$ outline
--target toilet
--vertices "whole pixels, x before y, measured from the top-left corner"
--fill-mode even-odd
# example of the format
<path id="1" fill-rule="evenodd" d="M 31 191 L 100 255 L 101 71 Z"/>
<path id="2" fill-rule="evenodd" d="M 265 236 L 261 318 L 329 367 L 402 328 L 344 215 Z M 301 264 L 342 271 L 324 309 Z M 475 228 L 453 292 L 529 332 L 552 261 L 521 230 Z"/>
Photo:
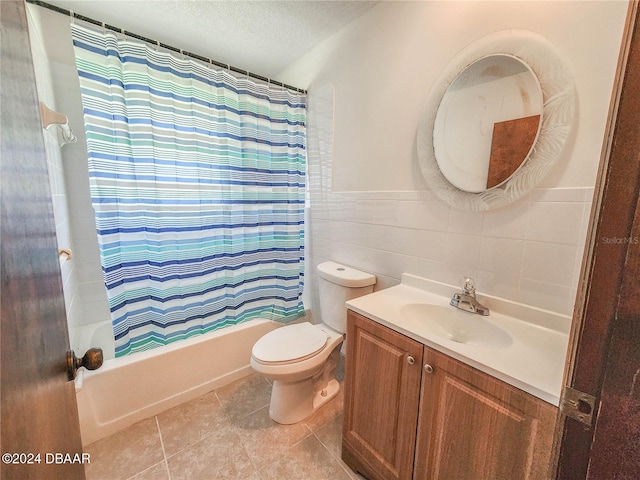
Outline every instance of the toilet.
<path id="1" fill-rule="evenodd" d="M 273 420 L 281 424 L 292 424 L 304 420 L 325 403 L 332 399 L 339 391 L 339 383 L 336 379 L 336 370 L 346 329 L 346 301 L 372 292 L 376 280 L 375 276 L 328 260 L 318 265 L 321 323 L 302 322 L 281 327 L 268 333 L 259 339 L 252 348 L 251 365 L 255 371 L 273 382 L 269 413 Z"/>

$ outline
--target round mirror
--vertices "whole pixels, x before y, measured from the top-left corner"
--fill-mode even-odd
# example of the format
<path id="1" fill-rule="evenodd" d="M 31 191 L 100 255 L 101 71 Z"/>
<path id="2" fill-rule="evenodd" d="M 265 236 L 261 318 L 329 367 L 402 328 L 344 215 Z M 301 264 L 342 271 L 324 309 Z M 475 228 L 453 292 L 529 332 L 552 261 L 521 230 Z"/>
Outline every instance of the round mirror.
<path id="1" fill-rule="evenodd" d="M 433 132 L 434 153 L 441 172 L 452 185 L 466 192 L 480 192 L 500 186 L 516 172 L 528 157 L 538 135 L 543 107 L 542 92 L 538 79 L 527 64 L 514 56 L 503 54 L 495 54 L 478 59 L 465 68 L 453 81 L 447 89 L 437 110 Z"/>
<path id="2" fill-rule="evenodd" d="M 464 210 L 481 211 L 503 206 L 523 196 L 541 181 L 560 155 L 570 131 L 574 110 L 574 87 L 570 72 L 551 43 L 539 34 L 520 30 L 504 30 L 483 37 L 457 54 L 443 70 L 430 90 L 417 132 L 418 159 L 426 183 L 438 197 L 453 207 Z"/>

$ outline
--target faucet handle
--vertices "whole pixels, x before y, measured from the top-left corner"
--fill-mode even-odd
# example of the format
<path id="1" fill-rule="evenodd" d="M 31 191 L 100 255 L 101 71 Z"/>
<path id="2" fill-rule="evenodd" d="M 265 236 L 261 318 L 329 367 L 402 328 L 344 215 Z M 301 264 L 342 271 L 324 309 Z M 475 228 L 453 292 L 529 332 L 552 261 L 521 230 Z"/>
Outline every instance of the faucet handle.
<path id="1" fill-rule="evenodd" d="M 465 294 L 470 295 L 474 295 L 476 290 L 475 282 L 473 278 L 469 277 L 462 277 L 459 283 Z"/>

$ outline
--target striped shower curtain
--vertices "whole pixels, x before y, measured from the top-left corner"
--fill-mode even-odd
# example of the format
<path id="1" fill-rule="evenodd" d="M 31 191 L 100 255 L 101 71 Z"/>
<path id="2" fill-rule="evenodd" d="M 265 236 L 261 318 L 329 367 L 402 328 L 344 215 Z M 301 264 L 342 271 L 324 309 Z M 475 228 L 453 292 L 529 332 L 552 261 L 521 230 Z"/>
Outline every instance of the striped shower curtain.
<path id="1" fill-rule="evenodd" d="M 175 54 L 161 51 L 146 43 L 111 32 L 73 24 L 72 32 L 84 112 L 92 202 L 95 212 L 102 265 L 116 343 L 116 357 L 144 350 L 258 317 L 287 322 L 302 316 L 305 166 L 305 95 L 244 78 L 238 78 L 222 69 Z"/>

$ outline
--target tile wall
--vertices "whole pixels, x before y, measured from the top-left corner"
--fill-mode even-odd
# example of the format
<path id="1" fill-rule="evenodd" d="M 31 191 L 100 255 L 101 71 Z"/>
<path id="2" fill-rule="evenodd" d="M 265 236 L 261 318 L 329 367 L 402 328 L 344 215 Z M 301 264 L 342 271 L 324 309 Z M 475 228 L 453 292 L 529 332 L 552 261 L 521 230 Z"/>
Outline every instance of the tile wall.
<path id="1" fill-rule="evenodd" d="M 72 130 L 78 139 L 76 143 L 58 146 L 54 129 L 45 132 L 45 139 L 59 248 L 70 248 L 73 253 L 72 259 L 61 263 L 63 285 L 71 345 L 80 355 L 91 346 L 83 326 L 110 320 L 110 316 L 101 269 L 94 214 L 90 199 L 87 159 L 83 115 L 79 85 L 71 42 L 55 43 L 52 31 L 64 32 L 70 30 L 68 18 L 37 6 L 26 4 L 34 65 L 39 97 L 51 108 L 67 116 Z M 63 39 L 70 40 L 70 34 Z"/>
<path id="2" fill-rule="evenodd" d="M 332 191 L 333 131 L 333 90 L 330 85 L 309 92 L 308 126 L 309 218 L 309 241 L 307 270 L 313 299 L 317 294 L 314 269 L 319 262 L 330 259 L 376 274 L 378 278 L 377 290 L 397 284 L 404 272 L 455 285 L 462 275 L 475 277 L 479 291 L 567 315 L 572 314 L 590 213 L 593 188 L 553 188 L 537 189 L 513 204 L 496 210 L 482 213 L 458 211 L 447 206 L 428 190 L 404 191 L 340 192 Z"/>
<path id="3" fill-rule="evenodd" d="M 70 249 L 75 254 L 75 248 L 69 210 L 69 199 L 67 193 L 67 183 L 64 170 L 63 148 L 58 144 L 57 128 L 52 125 L 49 129 L 43 130 L 55 224 L 58 249 Z M 37 89 L 39 100 L 52 110 L 62 112 L 56 98 L 54 84 L 52 80 L 52 66 L 47 56 L 40 23 L 40 18 L 33 14 L 32 10 L 28 10 L 29 30 Z M 76 263 L 72 260 L 67 260 L 65 256 L 60 256 L 60 262 L 67 318 L 76 318 L 78 314 L 78 285 Z"/>

